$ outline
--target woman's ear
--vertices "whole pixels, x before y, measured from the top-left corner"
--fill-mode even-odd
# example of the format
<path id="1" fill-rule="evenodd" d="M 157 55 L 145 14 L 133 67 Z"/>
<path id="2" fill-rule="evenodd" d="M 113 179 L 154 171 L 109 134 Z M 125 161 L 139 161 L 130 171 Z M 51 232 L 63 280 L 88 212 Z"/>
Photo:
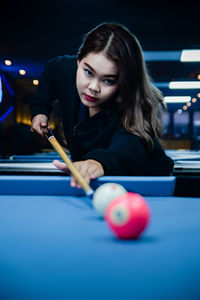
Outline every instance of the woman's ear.
<path id="1" fill-rule="evenodd" d="M 79 66 L 80 62 L 81 61 L 77 59 L 77 66 Z"/>

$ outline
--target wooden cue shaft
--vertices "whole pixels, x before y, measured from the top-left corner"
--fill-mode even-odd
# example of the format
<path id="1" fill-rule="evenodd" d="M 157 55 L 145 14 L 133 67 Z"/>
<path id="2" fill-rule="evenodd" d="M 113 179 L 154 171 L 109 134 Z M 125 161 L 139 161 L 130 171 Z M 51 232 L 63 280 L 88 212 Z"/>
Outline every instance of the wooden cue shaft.
<path id="1" fill-rule="evenodd" d="M 52 136 L 48 137 L 48 139 L 51 144 L 56 151 L 60 156 L 66 164 L 70 170 L 73 175 L 83 188 L 86 194 L 87 195 L 89 196 L 93 194 L 93 190 L 92 189 L 87 183 L 79 172 L 75 167 L 71 160 L 70 160 L 68 156 L 65 152 L 62 147 L 59 143 L 54 136 Z"/>

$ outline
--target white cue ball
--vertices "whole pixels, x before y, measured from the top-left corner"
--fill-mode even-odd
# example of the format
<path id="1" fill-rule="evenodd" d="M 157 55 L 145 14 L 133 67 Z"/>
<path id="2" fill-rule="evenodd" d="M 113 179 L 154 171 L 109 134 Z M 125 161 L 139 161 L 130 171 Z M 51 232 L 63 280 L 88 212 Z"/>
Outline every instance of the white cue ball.
<path id="1" fill-rule="evenodd" d="M 95 209 L 100 215 L 100 216 L 104 217 L 106 210 L 108 206 L 111 202 L 113 200 L 117 197 L 123 194 L 127 193 L 127 191 L 124 187 L 119 184 L 115 183 L 105 183 L 96 189 L 96 190 L 93 197 L 93 206 Z"/>

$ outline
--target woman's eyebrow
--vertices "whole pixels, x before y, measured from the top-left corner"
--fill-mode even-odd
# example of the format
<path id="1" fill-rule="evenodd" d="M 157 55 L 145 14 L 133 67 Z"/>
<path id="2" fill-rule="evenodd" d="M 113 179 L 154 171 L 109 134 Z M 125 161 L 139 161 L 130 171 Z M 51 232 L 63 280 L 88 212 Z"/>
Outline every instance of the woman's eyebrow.
<path id="1" fill-rule="evenodd" d="M 107 77 L 118 78 L 118 76 L 114 74 L 106 74 L 108 75 L 104 75 L 104 77 Z M 87 63 L 84 62 L 84 63 L 87 67 L 91 69 L 91 72 L 92 70 L 95 74 L 96 73 L 94 69 Z"/>

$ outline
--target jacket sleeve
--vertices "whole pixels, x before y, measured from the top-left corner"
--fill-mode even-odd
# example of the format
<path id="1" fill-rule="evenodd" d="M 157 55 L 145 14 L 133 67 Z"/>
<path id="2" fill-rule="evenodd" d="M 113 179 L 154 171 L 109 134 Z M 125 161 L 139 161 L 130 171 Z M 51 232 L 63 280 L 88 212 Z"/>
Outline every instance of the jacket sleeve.
<path id="1" fill-rule="evenodd" d="M 52 110 L 52 101 L 56 99 L 57 95 L 56 94 L 56 87 L 55 82 L 57 65 L 61 59 L 61 57 L 56 57 L 45 64 L 44 69 L 44 70 L 41 76 L 39 85 L 36 91 L 33 96 L 30 100 L 29 102 L 31 113 L 31 115 L 32 119 L 35 115 L 40 114 L 44 114 L 48 116 Z"/>
<path id="2" fill-rule="evenodd" d="M 123 176 L 168 176 L 172 172 L 173 166 L 173 162 L 165 153 L 161 146 L 156 145 L 156 154 L 152 155 L 147 149 L 142 139 L 135 135 L 129 133 L 124 129 L 120 129 L 114 134 L 109 147 L 105 149 L 101 148 L 94 149 L 89 152 L 85 155 L 84 159 L 93 159 L 99 161 L 102 165 L 104 169 L 105 175 Z"/>
<path id="3" fill-rule="evenodd" d="M 105 175 L 137 175 L 143 169 L 148 158 L 147 152 L 145 148 L 137 136 L 129 134 L 124 130 L 120 128 L 113 136 L 111 140 L 110 144 L 107 149 L 102 148 L 94 149 L 89 152 L 83 159 L 93 159 L 98 161 L 102 164 L 104 169 Z"/>

